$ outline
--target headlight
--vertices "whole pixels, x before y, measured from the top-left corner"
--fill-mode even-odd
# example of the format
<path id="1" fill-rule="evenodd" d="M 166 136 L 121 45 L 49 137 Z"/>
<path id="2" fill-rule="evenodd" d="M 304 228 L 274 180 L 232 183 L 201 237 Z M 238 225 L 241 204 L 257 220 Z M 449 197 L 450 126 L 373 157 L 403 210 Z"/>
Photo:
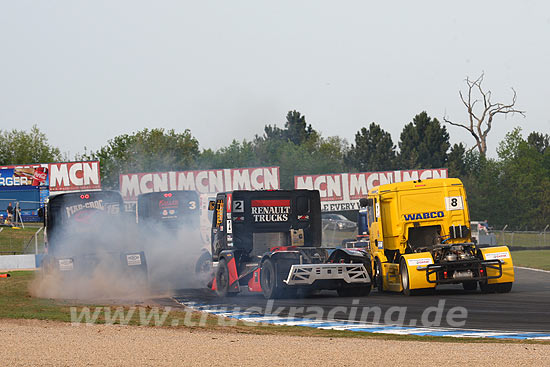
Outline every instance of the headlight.
<path id="1" fill-rule="evenodd" d="M 339 222 L 338 224 L 338 228 L 341 229 L 345 228 L 344 227 L 344 223 L 343 222 Z"/>

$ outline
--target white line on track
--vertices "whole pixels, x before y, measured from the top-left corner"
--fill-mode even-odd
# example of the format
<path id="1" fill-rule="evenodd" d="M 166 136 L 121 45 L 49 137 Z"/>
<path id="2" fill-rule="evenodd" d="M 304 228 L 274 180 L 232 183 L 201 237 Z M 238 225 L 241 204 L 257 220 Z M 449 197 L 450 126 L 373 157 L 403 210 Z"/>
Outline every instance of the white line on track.
<path id="1" fill-rule="evenodd" d="M 526 270 L 536 271 L 537 272 L 550 273 L 550 271 L 539 269 L 532 268 L 526 267 L 514 266 L 514 268 Z"/>

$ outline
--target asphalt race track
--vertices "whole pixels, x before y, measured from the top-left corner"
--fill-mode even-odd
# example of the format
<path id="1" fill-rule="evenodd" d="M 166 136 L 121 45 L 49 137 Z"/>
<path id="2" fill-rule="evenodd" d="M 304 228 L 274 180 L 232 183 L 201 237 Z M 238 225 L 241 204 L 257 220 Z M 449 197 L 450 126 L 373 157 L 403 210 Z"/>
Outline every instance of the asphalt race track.
<path id="1" fill-rule="evenodd" d="M 466 322 L 460 328 L 467 329 L 537 332 L 550 332 L 550 273 L 517 268 L 515 272 L 516 278 L 512 291 L 506 294 L 481 294 L 480 290 L 467 292 L 463 290 L 461 285 L 450 285 L 439 288 L 434 295 L 414 296 L 408 297 L 394 293 L 380 293 L 374 290 L 367 297 L 357 298 L 346 298 L 338 297 L 335 291 L 327 291 L 304 298 L 275 300 L 269 310 L 282 309 L 281 316 L 287 316 L 291 307 L 295 308 L 293 316 L 300 317 L 311 317 L 308 308 L 315 306 L 322 308 L 325 316 L 339 307 L 337 313 L 333 314 L 334 319 L 359 321 L 361 316 L 360 310 L 366 307 L 376 307 L 381 309 L 383 323 L 385 314 L 389 313 L 397 307 L 406 307 L 404 326 L 418 326 L 423 314 L 428 307 L 444 303 L 440 327 L 456 327 L 448 322 L 446 316 L 451 308 L 461 306 L 467 310 Z M 246 291 L 235 297 L 219 298 L 209 290 L 178 290 L 173 298 L 180 303 L 193 303 L 215 307 L 228 308 L 238 307 L 242 310 L 252 307 L 265 311 L 267 302 L 261 294 L 253 294 Z M 370 322 L 374 321 L 372 312 L 367 319 L 362 321 Z"/>

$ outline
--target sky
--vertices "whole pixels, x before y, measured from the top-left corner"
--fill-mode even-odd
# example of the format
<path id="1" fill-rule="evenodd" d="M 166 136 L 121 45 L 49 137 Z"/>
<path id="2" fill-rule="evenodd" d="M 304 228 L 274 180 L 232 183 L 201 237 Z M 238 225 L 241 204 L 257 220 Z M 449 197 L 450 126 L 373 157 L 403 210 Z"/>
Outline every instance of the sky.
<path id="1" fill-rule="evenodd" d="M 336 135 L 353 142 L 356 131 L 374 121 L 390 132 L 396 145 L 403 126 L 422 110 L 441 121 L 445 115 L 455 122 L 467 121 L 467 114 L 457 92 L 466 88 L 465 77 L 475 78 L 485 72 L 483 87 L 492 92 L 494 102 L 511 102 L 513 87 L 517 92 L 516 108 L 526 111 L 526 117 L 508 115 L 497 118 L 489 135 L 489 156 L 495 156 L 498 143 L 516 126 L 521 126 L 525 134 L 535 131 L 550 134 L 550 1 L 403 1 L 379 2 L 357 1 L 207 1 L 53 1 L 0 0 L 0 129 L 30 129 L 34 123 L 47 135 L 50 143 L 69 156 L 99 148 L 117 135 L 134 133 L 145 128 L 189 129 L 202 147 L 216 149 L 230 144 L 232 140 L 252 139 L 267 124 L 283 125 L 287 111 L 296 109 L 325 137 Z M 475 142 L 466 130 L 446 125 L 453 143 L 463 142 L 470 148 Z"/>

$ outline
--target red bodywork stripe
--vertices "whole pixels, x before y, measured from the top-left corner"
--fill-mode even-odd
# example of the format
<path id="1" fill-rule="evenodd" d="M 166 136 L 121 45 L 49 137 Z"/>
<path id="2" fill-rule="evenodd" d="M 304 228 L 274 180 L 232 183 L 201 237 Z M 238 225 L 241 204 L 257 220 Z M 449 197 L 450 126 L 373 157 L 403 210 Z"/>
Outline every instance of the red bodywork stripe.
<path id="1" fill-rule="evenodd" d="M 260 277 L 261 272 L 259 268 L 254 271 L 253 275 L 249 281 L 248 284 L 249 291 L 254 292 L 262 292 Z"/>
<path id="2" fill-rule="evenodd" d="M 229 277 L 229 281 L 230 287 L 235 282 L 238 280 L 238 274 L 237 272 L 235 259 L 233 256 L 229 262 L 228 263 Z"/>
<path id="3" fill-rule="evenodd" d="M 251 206 L 254 207 L 281 207 L 286 206 L 286 207 L 290 206 L 290 200 L 252 200 L 251 202 Z"/>
<path id="4" fill-rule="evenodd" d="M 236 266 L 235 258 L 231 258 L 231 260 L 227 263 L 229 272 L 229 280 L 230 286 L 238 280 L 238 276 Z M 217 284 L 215 276 L 212 283 L 211 291 L 212 290 L 217 290 Z"/>

